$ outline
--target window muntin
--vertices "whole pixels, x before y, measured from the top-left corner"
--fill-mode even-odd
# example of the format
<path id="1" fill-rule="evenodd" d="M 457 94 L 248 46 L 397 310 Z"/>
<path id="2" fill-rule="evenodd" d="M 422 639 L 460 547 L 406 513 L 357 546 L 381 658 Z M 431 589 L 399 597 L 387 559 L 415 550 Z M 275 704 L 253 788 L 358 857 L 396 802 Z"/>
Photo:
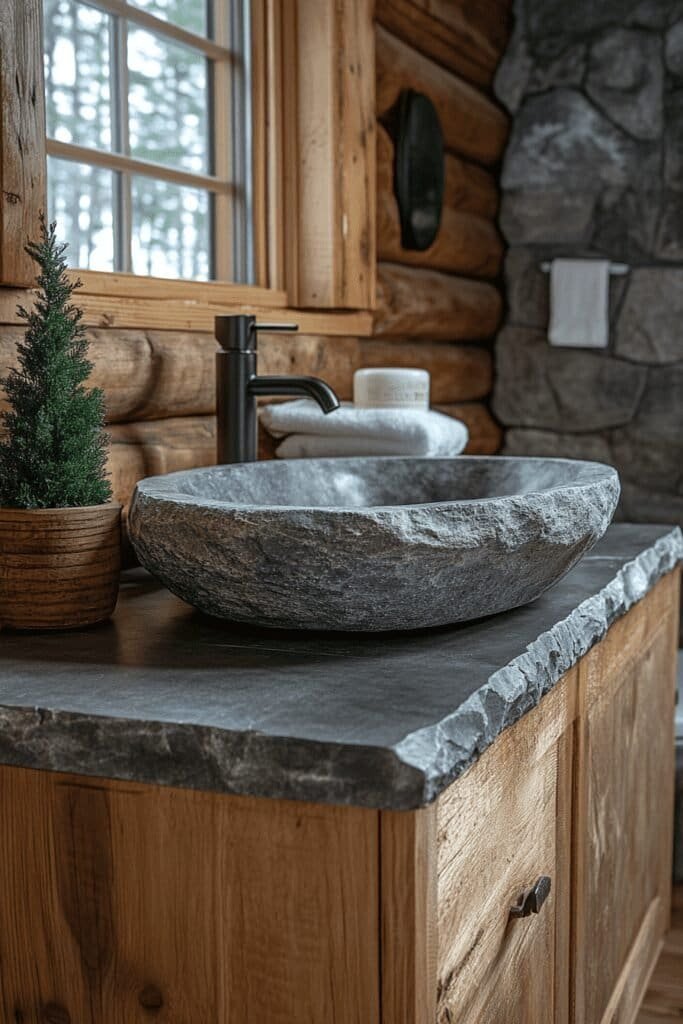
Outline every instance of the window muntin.
<path id="1" fill-rule="evenodd" d="M 46 89 L 49 215 L 58 219 L 61 233 L 70 244 L 72 263 L 84 269 L 128 271 L 155 276 L 254 282 L 250 105 L 249 0 L 213 0 L 207 5 L 189 0 L 44 0 L 44 58 Z M 215 26 L 217 39 L 192 33 L 209 25 Z M 216 152 L 216 139 L 230 152 Z"/>
<path id="2" fill-rule="evenodd" d="M 191 32 L 204 36 L 209 36 L 209 6 L 200 0 L 172 4 L 165 0 L 130 0 L 131 4 L 161 19 L 175 24 Z"/>

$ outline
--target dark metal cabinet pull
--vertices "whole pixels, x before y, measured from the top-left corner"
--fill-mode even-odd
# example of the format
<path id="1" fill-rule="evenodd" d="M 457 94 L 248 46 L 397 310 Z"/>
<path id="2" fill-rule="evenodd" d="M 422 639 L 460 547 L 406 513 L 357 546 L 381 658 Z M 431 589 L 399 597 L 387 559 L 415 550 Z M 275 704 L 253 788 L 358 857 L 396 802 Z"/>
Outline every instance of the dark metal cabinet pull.
<path id="1" fill-rule="evenodd" d="M 541 876 L 530 889 L 526 890 L 520 898 L 517 904 L 510 908 L 510 918 L 526 917 L 532 914 L 538 914 L 548 896 L 551 890 L 551 878 L 547 876 Z"/>

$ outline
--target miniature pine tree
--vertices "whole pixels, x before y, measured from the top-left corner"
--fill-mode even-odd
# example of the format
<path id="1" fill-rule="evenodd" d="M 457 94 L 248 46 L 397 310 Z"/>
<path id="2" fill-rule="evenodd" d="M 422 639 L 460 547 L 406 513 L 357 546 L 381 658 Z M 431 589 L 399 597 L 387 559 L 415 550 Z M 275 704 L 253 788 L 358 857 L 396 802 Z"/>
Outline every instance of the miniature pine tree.
<path id="1" fill-rule="evenodd" d="M 87 357 L 88 345 L 81 322 L 82 312 L 69 301 L 80 282 L 69 281 L 64 255 L 67 245 L 57 240 L 55 223 L 49 224 L 42 215 L 40 241 L 27 244 L 26 250 L 40 268 L 36 280 L 40 291 L 31 313 L 19 306 L 18 315 L 28 323 L 24 341 L 18 345 L 19 367 L 11 370 L 0 383 L 4 387 L 10 408 L 0 419 L 0 506 L 33 509 L 96 505 L 110 500 L 111 489 L 105 470 L 107 438 L 103 428 L 105 414 L 101 389 L 86 389 L 83 385 L 93 368 Z"/>

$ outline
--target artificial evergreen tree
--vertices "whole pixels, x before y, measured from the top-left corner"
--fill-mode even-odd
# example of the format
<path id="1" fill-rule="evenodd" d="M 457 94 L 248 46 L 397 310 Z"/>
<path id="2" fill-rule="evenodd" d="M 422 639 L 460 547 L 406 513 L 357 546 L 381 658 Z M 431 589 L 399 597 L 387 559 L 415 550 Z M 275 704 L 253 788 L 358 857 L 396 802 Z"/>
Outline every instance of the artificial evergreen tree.
<path id="1" fill-rule="evenodd" d="M 95 505 L 107 502 L 112 495 L 105 469 L 107 439 L 103 428 L 104 416 L 103 396 L 100 389 L 87 389 L 83 386 L 93 368 L 87 357 L 88 346 L 82 325 L 82 312 L 70 303 L 72 295 L 81 283 L 70 281 L 64 256 L 67 245 L 57 240 L 55 223 L 48 224 L 42 215 L 40 241 L 27 244 L 26 250 L 40 269 L 37 278 L 39 293 L 33 309 L 29 312 L 19 306 L 19 316 L 28 322 L 24 341 L 18 345 L 19 365 L 0 382 L 5 391 L 11 408 L 1 416 L 0 467 L 0 506 L 32 509 Z"/>

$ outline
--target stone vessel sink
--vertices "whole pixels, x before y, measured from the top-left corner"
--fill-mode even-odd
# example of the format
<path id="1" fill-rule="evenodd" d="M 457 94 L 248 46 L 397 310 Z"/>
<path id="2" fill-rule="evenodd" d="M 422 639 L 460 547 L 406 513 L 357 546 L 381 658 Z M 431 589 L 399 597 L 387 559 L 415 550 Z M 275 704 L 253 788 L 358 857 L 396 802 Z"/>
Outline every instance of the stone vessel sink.
<path id="1" fill-rule="evenodd" d="M 131 538 L 141 563 L 177 595 L 206 613 L 246 623 L 288 628 L 369 631 L 402 630 L 455 623 L 506 610 L 532 601 L 559 580 L 606 531 L 620 494 L 616 470 L 597 463 L 559 459 L 486 457 L 434 458 L 380 457 L 273 461 L 204 468 L 149 478 L 138 483 L 129 517 Z"/>

